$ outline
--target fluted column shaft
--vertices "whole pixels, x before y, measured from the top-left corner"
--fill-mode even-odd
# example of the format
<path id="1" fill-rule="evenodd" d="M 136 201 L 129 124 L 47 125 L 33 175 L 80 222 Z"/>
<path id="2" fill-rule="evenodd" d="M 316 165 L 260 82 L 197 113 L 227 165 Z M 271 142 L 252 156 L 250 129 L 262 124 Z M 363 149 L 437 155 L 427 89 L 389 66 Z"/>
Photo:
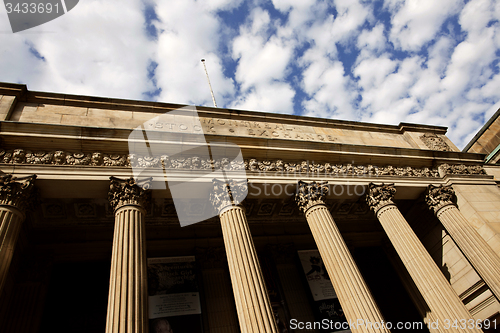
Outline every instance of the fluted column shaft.
<path id="1" fill-rule="evenodd" d="M 106 333 L 148 333 L 148 304 L 147 283 L 145 221 L 144 201 L 147 193 L 135 183 L 134 179 L 122 180 L 111 178 L 110 197 L 111 204 L 115 209 L 115 227 L 114 231 L 107 314 Z"/>
<path id="2" fill-rule="evenodd" d="M 479 329 L 466 327 L 465 329 L 450 326 L 445 330 L 446 321 L 453 323 L 454 320 L 474 320 L 423 245 L 413 231 L 392 200 L 396 190 L 393 185 L 379 185 L 370 184 L 370 190 L 367 201 L 375 213 L 387 235 L 432 313 L 432 318 L 438 320 L 440 332 L 483 332 Z"/>
<path id="3" fill-rule="evenodd" d="M 257 254 L 253 242 L 244 210 L 238 206 L 234 206 L 220 213 L 223 236 L 230 273 L 236 304 L 241 331 L 245 333 L 263 332 L 277 332 L 276 324 L 270 302 Z"/>
<path id="4" fill-rule="evenodd" d="M 4 205 L 5 206 L 0 206 L 0 292 L 2 291 L 7 276 L 14 251 L 24 218 L 24 215 L 16 207 Z"/>
<path id="5" fill-rule="evenodd" d="M 469 223 L 454 203 L 456 199 L 454 191 L 451 185 L 438 187 L 430 185 L 426 195 L 426 201 L 430 209 L 434 211 L 437 217 L 468 260 L 499 301 L 500 299 L 500 258 L 495 252 Z"/>
<path id="6" fill-rule="evenodd" d="M 246 181 L 239 182 L 233 181 L 222 181 L 213 179 L 213 190 L 210 195 L 210 199 L 220 218 L 229 269 L 240 327 L 242 333 L 277 333 L 278 331 L 267 290 L 244 210 L 239 204 L 245 197 L 248 190 Z"/>
<path id="7" fill-rule="evenodd" d="M 0 296 L 10 267 L 15 247 L 20 233 L 22 223 L 25 218 L 25 212 L 33 200 L 35 175 L 22 178 L 16 178 L 11 175 L 0 176 Z"/>
<path id="8" fill-rule="evenodd" d="M 321 198 L 329 191 L 325 183 L 308 183 L 300 182 L 296 199 L 300 209 L 304 211 L 313 236 L 334 288 L 347 319 L 352 322 L 362 320 L 368 325 L 355 325 L 350 328 L 354 332 L 391 332 L 382 324 L 384 319 L 356 264 L 331 215 Z M 375 324 L 370 327 L 369 323 Z"/>

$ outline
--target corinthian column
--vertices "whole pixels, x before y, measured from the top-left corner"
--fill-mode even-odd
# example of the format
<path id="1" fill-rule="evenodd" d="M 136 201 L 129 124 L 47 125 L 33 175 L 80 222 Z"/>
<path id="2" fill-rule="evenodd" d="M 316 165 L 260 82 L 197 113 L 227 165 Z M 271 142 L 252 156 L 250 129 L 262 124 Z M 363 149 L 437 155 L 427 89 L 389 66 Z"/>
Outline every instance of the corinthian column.
<path id="1" fill-rule="evenodd" d="M 500 258 L 486 242 L 468 222 L 456 206 L 456 198 L 455 193 L 451 185 L 445 186 L 436 186 L 430 185 L 425 196 L 425 200 L 428 206 L 436 215 L 452 238 L 475 269 L 488 286 L 497 299 L 500 300 Z"/>
<path id="2" fill-rule="evenodd" d="M 370 182 L 367 198 L 368 205 L 375 213 L 387 235 L 429 308 L 433 319 L 438 320 L 440 332 L 483 332 L 474 325 L 461 327 L 460 320 L 474 320 L 438 267 L 411 228 L 393 201 L 396 190 L 393 184 L 376 185 Z M 458 320 L 458 325 L 452 326 L 454 320 Z M 444 326 L 450 322 L 448 329 Z"/>
<path id="3" fill-rule="evenodd" d="M 236 204 L 242 201 L 247 191 L 246 181 L 239 183 L 233 181 L 228 183 L 214 179 L 213 183 L 214 187 L 210 199 L 220 218 L 229 269 L 240 327 L 242 333 L 254 333 L 258 332 L 267 333 L 278 332 L 264 280 L 257 255 L 246 218 L 244 208 Z"/>
<path id="4" fill-rule="evenodd" d="M 107 316 L 106 333 L 148 333 L 147 290 L 147 285 L 145 235 L 145 207 L 150 196 L 150 191 L 144 189 L 149 187 L 149 181 L 143 184 L 137 184 L 133 178 L 124 180 L 112 177 L 108 197 L 115 214 L 115 225 L 113 243 Z"/>
<path id="5" fill-rule="evenodd" d="M 32 202 L 34 193 L 34 182 L 36 175 L 20 178 L 16 178 L 11 175 L 0 176 L 0 294 L 1 294 L 10 265 L 15 247 L 25 215 L 28 205 Z"/>
<path id="6" fill-rule="evenodd" d="M 321 183 L 314 182 L 310 183 L 299 181 L 295 200 L 299 208 L 305 215 L 310 228 L 339 300 L 347 319 L 352 322 L 357 322 L 361 320 L 366 323 L 373 323 L 372 328 L 368 325 L 361 325 L 350 328 L 354 332 L 391 332 L 382 325 L 383 317 L 348 249 L 330 213 L 324 203 L 323 198 L 328 192 L 327 182 Z"/>

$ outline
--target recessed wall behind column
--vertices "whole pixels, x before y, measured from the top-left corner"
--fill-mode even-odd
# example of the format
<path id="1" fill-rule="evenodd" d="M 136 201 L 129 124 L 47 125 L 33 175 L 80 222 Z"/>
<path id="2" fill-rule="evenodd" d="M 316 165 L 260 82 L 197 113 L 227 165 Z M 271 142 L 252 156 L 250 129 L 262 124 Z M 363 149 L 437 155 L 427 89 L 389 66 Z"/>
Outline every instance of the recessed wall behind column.
<path id="1" fill-rule="evenodd" d="M 494 250 L 500 256 L 500 191 L 499 187 L 493 184 L 489 185 L 476 185 L 452 184 L 457 196 L 457 203 L 459 209 L 468 221 L 478 232 Z"/>

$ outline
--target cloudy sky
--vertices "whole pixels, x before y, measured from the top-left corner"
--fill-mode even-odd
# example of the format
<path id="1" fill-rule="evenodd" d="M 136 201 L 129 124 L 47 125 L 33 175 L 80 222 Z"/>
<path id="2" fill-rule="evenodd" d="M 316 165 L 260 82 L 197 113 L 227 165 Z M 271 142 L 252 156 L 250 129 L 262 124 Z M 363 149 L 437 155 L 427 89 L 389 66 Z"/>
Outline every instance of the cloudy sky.
<path id="1" fill-rule="evenodd" d="M 24 83 L 32 90 L 213 106 L 201 59 L 205 59 L 218 106 L 221 107 L 390 124 L 409 122 L 447 126 L 449 136 L 461 149 L 500 106 L 500 1 L 490 0 L 397 0 L 375 1 L 335 0 L 331 1 L 311 0 L 170 0 L 123 0 L 119 1 L 81 0 L 77 6 L 66 14 L 41 26 L 13 34 L 4 7 L 0 8 L 0 81 Z"/>

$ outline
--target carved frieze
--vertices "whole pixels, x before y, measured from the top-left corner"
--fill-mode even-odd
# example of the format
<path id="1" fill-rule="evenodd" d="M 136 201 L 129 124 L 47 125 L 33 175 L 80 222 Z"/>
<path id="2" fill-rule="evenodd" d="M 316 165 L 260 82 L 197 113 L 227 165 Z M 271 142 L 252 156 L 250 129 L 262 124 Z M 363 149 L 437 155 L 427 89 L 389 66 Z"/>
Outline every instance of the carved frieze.
<path id="1" fill-rule="evenodd" d="M 93 218 L 97 217 L 97 213 L 95 204 L 86 202 L 81 202 L 83 203 L 75 203 L 74 205 L 75 213 L 76 217 L 81 218 Z"/>
<path id="2" fill-rule="evenodd" d="M 14 206 L 23 211 L 32 207 L 34 203 L 36 194 L 34 183 L 37 175 L 27 176 L 29 177 L 16 178 L 9 174 L 0 177 L 0 204 Z"/>
<path id="3" fill-rule="evenodd" d="M 113 210 L 117 209 L 124 205 L 137 205 L 147 210 L 150 204 L 151 198 L 151 192 L 149 189 L 149 185 L 151 178 L 146 179 L 140 182 L 136 182 L 133 178 L 125 179 L 121 179 L 114 177 L 110 177 L 110 188 L 108 194 L 109 201 Z"/>
<path id="4" fill-rule="evenodd" d="M 326 163 L 316 163 L 308 161 L 303 161 L 299 163 L 285 162 L 281 160 L 269 161 L 259 161 L 256 159 L 245 160 L 245 169 L 249 171 L 258 172 L 280 172 L 289 174 L 304 173 L 315 174 L 334 177 L 337 176 L 390 176 L 413 177 L 439 177 L 438 170 L 426 168 L 402 167 L 387 166 L 381 167 L 373 165 L 334 164 Z"/>
<path id="5" fill-rule="evenodd" d="M 325 205 L 324 198 L 329 190 L 328 186 L 328 182 L 315 182 L 307 183 L 299 180 L 295 198 L 295 202 L 296 202 L 300 210 L 304 213 L 310 208 L 316 205 L 321 204 Z"/>
<path id="6" fill-rule="evenodd" d="M 394 204 L 393 199 L 396 193 L 396 189 L 394 184 L 385 184 L 377 185 L 370 182 L 368 192 L 366 196 L 366 200 L 369 207 L 376 213 L 377 213 L 379 209 L 385 206 L 390 204 Z"/>
<path id="7" fill-rule="evenodd" d="M 428 148 L 432 150 L 445 151 L 453 151 L 443 139 L 444 138 L 440 137 L 434 133 L 426 133 L 422 135 L 421 134 L 420 138 Z"/>
<path id="8" fill-rule="evenodd" d="M 69 152 L 60 150 L 48 152 L 40 151 L 36 152 L 21 149 L 13 150 L 0 150 L 0 163 L 17 164 L 35 164 L 81 166 L 128 167 L 191 170 L 225 170 L 229 171 L 244 170 L 251 172 L 265 173 L 278 172 L 285 175 L 304 174 L 316 175 L 324 177 L 344 177 L 348 176 L 367 177 L 389 176 L 402 177 L 417 177 L 436 178 L 441 177 L 438 169 L 425 167 L 419 168 L 408 166 L 378 166 L 369 164 L 365 165 L 322 163 L 316 163 L 312 161 L 286 162 L 280 159 L 272 160 L 266 160 L 248 159 L 240 163 L 224 158 L 219 160 L 205 159 L 198 157 L 177 157 L 173 158 L 166 155 L 157 157 L 141 156 L 134 154 L 109 154 L 98 152 L 89 153 L 75 152 Z M 442 164 L 438 167 L 442 174 L 473 175 L 482 175 L 486 173 L 481 165 L 468 165 L 460 164 L 456 165 Z"/>
<path id="9" fill-rule="evenodd" d="M 486 171 L 484 169 L 482 165 L 466 165 L 462 164 L 456 165 L 442 164 L 439 166 L 439 170 L 445 175 L 451 174 L 452 175 L 486 175 Z"/>
<path id="10" fill-rule="evenodd" d="M 425 194 L 425 201 L 429 208 L 436 214 L 441 208 L 450 205 L 456 205 L 456 197 L 455 192 L 451 185 L 441 185 L 439 186 L 429 185 Z"/>
<path id="11" fill-rule="evenodd" d="M 54 202 L 51 202 L 47 203 L 42 203 L 41 207 L 42 207 L 43 216 L 44 218 L 55 219 L 65 219 L 67 216 L 65 206 L 63 203 Z"/>
<path id="12" fill-rule="evenodd" d="M 213 206 L 218 214 L 225 208 L 229 206 L 234 206 L 243 201 L 248 192 L 248 186 L 246 180 L 240 181 L 232 180 L 228 182 L 223 180 L 213 179 L 212 184 L 213 184 L 213 188 L 210 194 L 210 200 Z"/>
<path id="13" fill-rule="evenodd" d="M 19 164 L 40 164 L 63 165 L 86 166 L 130 166 L 129 158 L 128 155 L 121 154 L 106 154 L 99 152 L 88 153 L 76 152 L 69 152 L 61 150 L 45 152 L 46 151 L 40 151 L 34 152 L 29 150 L 19 149 L 15 149 L 11 151 L 7 150 L 0 150 L 0 163 Z"/>

